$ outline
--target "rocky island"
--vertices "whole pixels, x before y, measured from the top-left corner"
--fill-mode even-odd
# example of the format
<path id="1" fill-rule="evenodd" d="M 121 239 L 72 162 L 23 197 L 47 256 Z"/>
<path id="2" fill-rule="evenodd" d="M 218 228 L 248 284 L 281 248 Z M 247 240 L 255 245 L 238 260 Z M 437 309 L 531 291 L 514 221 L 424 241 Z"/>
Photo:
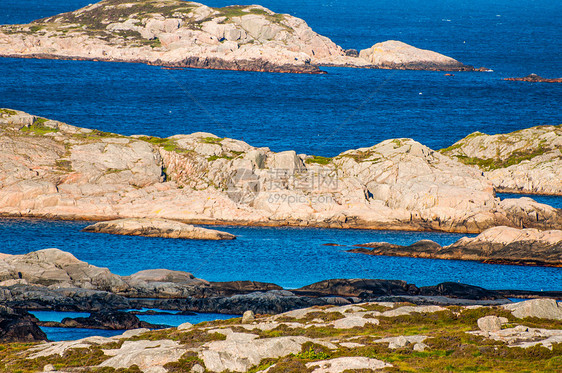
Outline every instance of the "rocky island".
<path id="1" fill-rule="evenodd" d="M 141 219 L 130 218 L 128 219 L 120 219 L 104 222 L 99 222 L 84 228 L 83 232 L 104 233 L 123 235 L 133 235 L 151 237 L 177 238 L 184 239 L 213 240 L 231 240 L 237 237 L 229 233 L 195 226 L 186 224 L 180 222 L 163 219 Z"/>
<path id="2" fill-rule="evenodd" d="M 357 245 L 359 248 L 349 250 L 349 252 L 376 255 L 402 256 L 428 258 L 464 260 L 474 260 L 486 263 L 548 266 L 562 267 L 562 231 L 558 230 L 544 231 L 533 229 L 519 229 L 504 227 L 493 227 L 473 238 L 465 237 L 450 245 L 443 247 L 433 241 L 427 240 L 420 241 L 408 246 L 403 246 L 386 243 L 372 243 Z"/>
<path id="3" fill-rule="evenodd" d="M 42 58 L 125 62 L 136 62 L 163 66 L 258 71 L 301 73 L 321 73 L 320 66 L 332 66 L 459 71 L 470 71 L 475 69 L 435 52 L 423 50 L 395 41 L 382 42 L 360 52 L 344 50 L 329 39 L 314 32 L 303 20 L 287 14 L 279 14 L 258 5 L 242 6 L 237 5 L 220 8 L 209 7 L 199 3 L 176 0 L 104 0 L 78 10 L 38 20 L 26 25 L 0 25 L 0 56 L 7 57 Z"/>
<path id="4" fill-rule="evenodd" d="M 221 224 L 417 230 L 474 233 L 499 225 L 521 228 L 558 229 L 562 228 L 562 211 L 527 198 L 501 200 L 495 197 L 495 186 L 481 171 L 410 139 L 391 139 L 371 147 L 346 151 L 332 158 L 298 154 L 293 151 L 273 152 L 267 148 L 256 148 L 242 141 L 218 137 L 206 132 L 162 138 L 142 135 L 126 136 L 77 127 L 9 109 L 0 109 L 0 215 L 73 219 L 106 220 L 122 218 L 165 218 L 195 224 Z"/>

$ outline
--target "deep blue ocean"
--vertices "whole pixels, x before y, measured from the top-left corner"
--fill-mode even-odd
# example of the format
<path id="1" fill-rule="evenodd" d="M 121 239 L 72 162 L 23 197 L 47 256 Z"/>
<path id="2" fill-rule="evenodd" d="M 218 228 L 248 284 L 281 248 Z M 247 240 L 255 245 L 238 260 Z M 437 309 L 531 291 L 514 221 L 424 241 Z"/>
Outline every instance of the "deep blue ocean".
<path id="1" fill-rule="evenodd" d="M 545 77 L 562 77 L 562 5 L 559 0 L 437 0 L 432 2 L 413 0 L 394 2 L 379 0 L 265 0 L 257 2 L 275 11 L 304 18 L 312 28 L 345 48 L 364 49 L 379 41 L 394 39 L 456 58 L 466 64 L 494 69 L 486 73 L 455 73 L 452 78 L 439 72 L 374 70 L 326 68 L 327 75 L 303 75 L 201 70 L 169 70 L 137 64 L 13 59 L 0 59 L 0 107 L 13 108 L 76 125 L 119 133 L 163 136 L 201 131 L 244 140 L 253 145 L 326 156 L 332 156 L 351 148 L 370 146 L 389 138 L 410 137 L 435 149 L 446 147 L 475 130 L 491 134 L 512 131 L 532 126 L 561 123 L 562 84 L 536 84 L 502 81 L 506 78 L 536 73 Z M 421 239 L 431 239 L 441 244 L 449 244 L 461 237 L 457 234 L 315 229 L 228 227 L 222 228 L 239 236 L 237 240 L 225 242 L 190 241 L 81 233 L 84 222 L 0 219 L 0 251 L 16 254 L 52 247 L 72 252 L 80 259 L 123 275 L 149 268 L 165 268 L 188 271 L 211 281 L 246 280 L 266 281 L 293 288 L 332 277 L 402 279 L 420 286 L 455 281 L 496 289 L 562 290 L 562 269 L 481 264 L 472 262 L 366 256 L 344 252 L 348 247 L 324 246 L 325 242 L 349 245 L 375 241 L 409 244 Z M 88 5 L 93 0 L 20 0 L 0 2 L 0 24 L 27 22 Z M 50 339 L 69 339 L 103 332 L 63 330 L 47 329 Z M 538 201 L 562 208 L 562 197 L 535 197 Z M 209 6 L 232 5 L 224 0 L 204 1 Z M 170 324 L 197 319 L 187 316 Z M 62 315 L 40 314 L 43 319 Z M 205 314 L 201 320 L 215 316 Z"/>

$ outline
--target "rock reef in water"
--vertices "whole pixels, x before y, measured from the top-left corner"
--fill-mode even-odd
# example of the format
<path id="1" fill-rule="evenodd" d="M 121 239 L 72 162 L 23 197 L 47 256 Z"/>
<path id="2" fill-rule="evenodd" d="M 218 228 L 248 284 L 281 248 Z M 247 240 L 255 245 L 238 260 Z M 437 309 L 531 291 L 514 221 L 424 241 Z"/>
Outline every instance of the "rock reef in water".
<path id="1" fill-rule="evenodd" d="M 372 255 L 406 256 L 411 257 L 481 261 L 487 263 L 562 267 L 562 230 L 541 231 L 534 229 L 518 229 L 506 227 L 495 227 L 487 230 L 476 237 L 472 238 L 465 237 L 450 245 L 443 247 L 433 241 L 423 240 L 408 246 L 403 246 L 386 243 L 373 243 L 358 245 L 360 248 L 349 250 L 351 252 Z"/>
<path id="2" fill-rule="evenodd" d="M 293 150 L 276 153 L 266 148 L 256 148 L 242 141 L 218 137 L 208 133 L 198 133 L 160 138 L 148 136 L 125 136 L 77 127 L 8 109 L 0 110 L 0 216 L 32 216 L 69 219 L 166 218 L 194 224 L 222 224 L 416 230 L 434 230 L 450 232 L 477 233 L 494 226 L 530 227 L 542 229 L 558 229 L 562 227 L 562 211 L 527 198 L 499 200 L 494 193 L 494 186 L 481 171 L 435 151 L 411 139 L 387 140 L 371 147 L 346 151 L 333 158 L 296 154 Z"/>
<path id="3" fill-rule="evenodd" d="M 562 125 L 555 126 L 539 126 L 504 134 L 488 135 L 478 132 L 469 135 L 446 149 L 442 149 L 441 153 L 451 157 L 457 158 L 460 162 L 483 171 L 485 176 L 493 185 L 498 192 L 528 193 L 535 194 L 562 195 Z"/>
<path id="4" fill-rule="evenodd" d="M 531 74 L 529 75 L 524 77 L 512 78 L 504 78 L 504 80 L 509 81 L 516 81 L 531 82 L 536 83 L 536 82 L 557 83 L 562 83 L 562 78 L 544 78 L 536 74 Z"/>
<path id="5" fill-rule="evenodd" d="M 104 0 L 73 12 L 65 13 L 32 22 L 26 25 L 0 25 L 0 56 L 11 57 L 43 58 L 135 62 L 166 66 L 237 70 L 300 73 L 320 73 L 321 65 L 384 68 L 447 70 L 473 70 L 473 68 L 436 53 L 420 50 L 402 43 L 397 50 L 395 41 L 386 42 L 384 52 L 380 58 L 373 58 L 371 54 L 362 56 L 347 52 L 327 38 L 316 33 L 301 19 L 285 14 L 277 14 L 259 5 L 241 6 L 237 5 L 221 8 L 212 8 L 199 3 L 176 0 Z"/>
<path id="6" fill-rule="evenodd" d="M 130 218 L 128 219 L 120 219 L 95 223 L 84 228 L 82 231 L 96 233 L 104 233 L 120 235 L 127 235 L 170 238 L 205 240 L 231 240 L 237 237 L 229 233 L 216 230 L 203 228 L 171 220 L 163 219 L 154 219 Z"/>

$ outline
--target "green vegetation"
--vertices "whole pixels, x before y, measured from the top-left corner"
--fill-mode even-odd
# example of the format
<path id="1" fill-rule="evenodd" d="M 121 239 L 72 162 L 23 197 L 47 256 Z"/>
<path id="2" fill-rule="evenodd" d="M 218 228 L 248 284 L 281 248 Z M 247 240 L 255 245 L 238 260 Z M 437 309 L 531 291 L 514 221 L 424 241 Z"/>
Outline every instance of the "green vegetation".
<path id="1" fill-rule="evenodd" d="M 49 133 L 55 132 L 59 132 L 59 129 L 46 126 L 45 125 L 45 124 L 48 120 L 44 118 L 36 118 L 33 123 L 32 125 L 21 128 L 21 131 L 24 132 L 28 133 L 32 133 L 36 135 L 43 135 Z"/>
<path id="2" fill-rule="evenodd" d="M 233 157 L 227 155 L 223 155 L 217 156 L 218 155 L 214 155 L 207 158 L 208 163 L 209 162 L 213 162 L 219 159 L 233 160 Z"/>
<path id="3" fill-rule="evenodd" d="M 200 366 L 205 367 L 203 360 L 199 359 L 197 353 L 191 351 L 187 351 L 177 362 L 166 363 L 163 367 L 167 369 L 168 373 L 177 373 L 190 372 L 193 367 L 197 364 L 202 365 Z"/>
<path id="4" fill-rule="evenodd" d="M 58 169 L 65 172 L 72 172 L 72 164 L 70 160 L 60 159 L 59 159 L 55 161 L 55 164 Z"/>
<path id="5" fill-rule="evenodd" d="M 285 20 L 285 15 L 277 13 L 271 14 L 266 11 L 262 9 L 256 8 L 248 8 L 248 6 L 238 5 L 234 5 L 221 8 L 215 8 L 213 9 L 219 12 L 219 16 L 223 16 L 230 20 L 235 17 L 240 17 L 251 14 L 260 15 L 264 16 L 268 20 L 273 23 L 280 24 L 286 28 L 292 30 L 291 28 L 281 23 Z"/>
<path id="6" fill-rule="evenodd" d="M 0 109 L 0 114 L 5 114 L 9 116 L 12 116 L 17 114 L 17 112 L 13 110 L 7 109 Z"/>
<path id="7" fill-rule="evenodd" d="M 204 137 L 199 140 L 200 143 L 215 144 L 220 144 L 224 139 L 225 138 L 209 137 Z"/>
<path id="8" fill-rule="evenodd" d="M 191 150 L 185 149 L 177 145 L 176 141 L 172 139 L 166 138 L 162 138 L 150 136 L 142 136 L 137 139 L 143 141 L 162 147 L 165 150 L 170 152 L 183 153 L 189 153 L 193 151 Z"/>
<path id="9" fill-rule="evenodd" d="M 551 150 L 550 148 L 546 148 L 539 144 L 538 148 L 526 150 L 520 150 L 512 152 L 507 159 L 491 158 L 484 158 L 470 157 L 463 155 L 454 155 L 461 162 L 467 165 L 476 165 L 481 169 L 486 171 L 503 168 L 518 164 L 526 160 L 529 160 L 537 156 L 539 156 Z"/>
<path id="10" fill-rule="evenodd" d="M 378 154 L 371 151 L 355 151 L 352 153 L 348 153 L 342 154 L 336 157 L 336 158 L 340 158 L 345 157 L 350 158 L 354 160 L 358 163 L 364 162 L 368 160 L 373 163 L 377 163 L 379 162 L 381 158 L 379 157 L 373 158 L 374 154 Z"/>
<path id="11" fill-rule="evenodd" d="M 319 156 L 312 156 L 312 158 L 307 158 L 305 161 L 305 163 L 310 164 L 316 163 L 317 164 L 326 165 L 332 162 L 333 159 L 331 158 Z"/>
<path id="12" fill-rule="evenodd" d="M 330 350 L 327 347 L 310 342 L 306 342 L 308 343 L 303 344 L 301 353 L 295 354 L 295 357 L 305 360 L 322 360 L 329 359 L 331 356 Z"/>

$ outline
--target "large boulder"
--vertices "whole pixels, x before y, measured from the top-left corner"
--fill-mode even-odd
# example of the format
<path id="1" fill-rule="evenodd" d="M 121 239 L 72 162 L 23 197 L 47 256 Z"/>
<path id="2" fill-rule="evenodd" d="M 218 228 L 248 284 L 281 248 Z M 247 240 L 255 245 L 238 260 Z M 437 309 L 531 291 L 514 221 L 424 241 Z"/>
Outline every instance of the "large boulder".
<path id="1" fill-rule="evenodd" d="M 555 320 L 562 320 L 562 306 L 555 299 L 534 299 L 502 306 L 511 312 L 515 317 L 520 318 L 532 317 Z"/>

